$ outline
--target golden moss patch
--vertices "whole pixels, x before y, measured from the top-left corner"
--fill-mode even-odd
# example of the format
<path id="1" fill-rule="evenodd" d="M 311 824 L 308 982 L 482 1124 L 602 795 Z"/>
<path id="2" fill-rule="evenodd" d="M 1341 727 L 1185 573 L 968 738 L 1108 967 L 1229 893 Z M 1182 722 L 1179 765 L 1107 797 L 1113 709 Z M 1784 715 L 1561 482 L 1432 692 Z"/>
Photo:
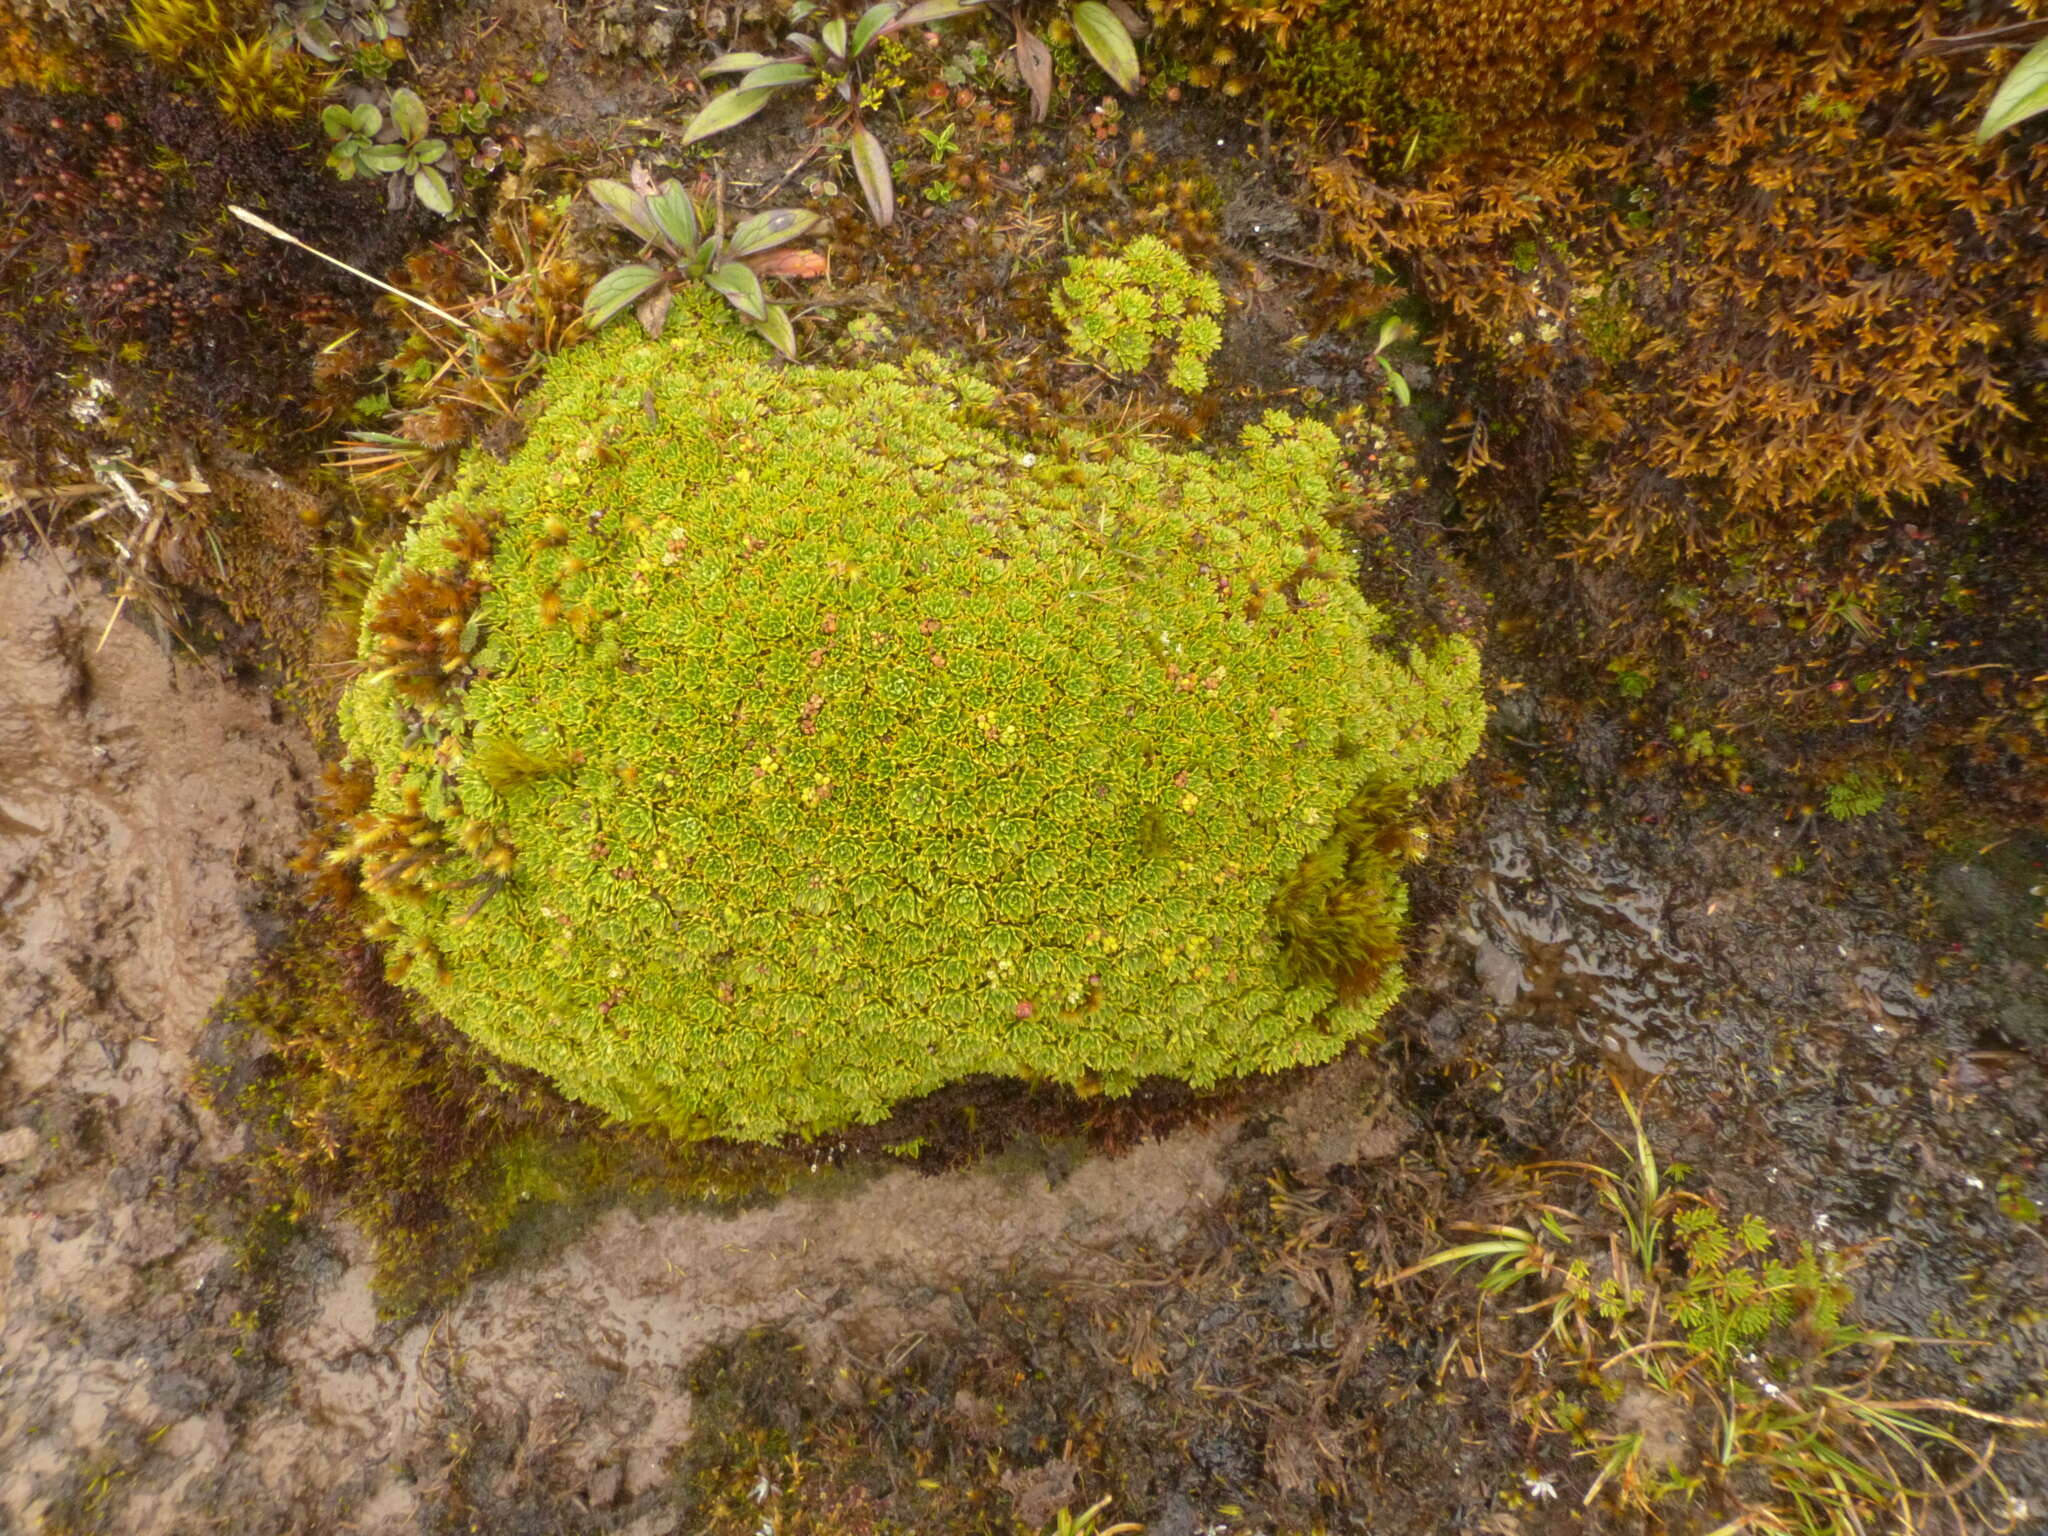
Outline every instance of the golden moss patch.
<path id="1" fill-rule="evenodd" d="M 697 1134 L 763 1138 L 879 1119 L 894 1102 L 979 1073 L 1121 1089 L 1152 1073 L 1196 1083 L 1327 1059 L 1372 1026 L 1399 989 L 1393 935 L 1405 903 L 1390 851 L 1410 792 L 1452 776 L 1477 745 L 1477 654 L 1462 640 L 1404 652 L 1390 646 L 1325 515 L 1343 480 L 1328 431 L 1271 417 L 1231 460 L 1142 449 L 1112 458 L 1086 440 L 1041 461 L 974 423 L 988 387 L 938 369 L 781 370 L 761 362 L 724 320 L 690 299 L 656 345 L 620 333 L 555 361 L 529 441 L 505 465 L 479 456 L 387 563 L 366 604 L 365 673 L 343 703 L 345 734 L 378 783 L 349 844 L 407 980 L 479 1042 L 612 1114 Z"/>

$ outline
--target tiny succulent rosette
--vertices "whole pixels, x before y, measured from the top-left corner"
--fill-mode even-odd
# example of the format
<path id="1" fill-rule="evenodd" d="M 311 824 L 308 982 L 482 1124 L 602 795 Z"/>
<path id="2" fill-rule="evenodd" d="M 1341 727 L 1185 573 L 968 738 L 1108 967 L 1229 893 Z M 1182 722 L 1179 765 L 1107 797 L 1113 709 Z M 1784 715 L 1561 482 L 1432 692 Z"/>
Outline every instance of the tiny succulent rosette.
<path id="1" fill-rule="evenodd" d="M 1192 396 L 1208 388 L 1207 362 L 1220 345 L 1221 290 L 1213 277 L 1198 271 L 1181 254 L 1154 235 L 1134 240 L 1117 253 L 1077 259 L 1053 296 L 1052 303 L 1074 357 L 1118 376 L 1143 372 L 1168 347 L 1165 376 L 1169 387 Z"/>
<path id="2" fill-rule="evenodd" d="M 455 165 L 448 142 L 433 135 L 422 98 L 406 87 L 391 92 L 388 115 L 369 100 L 352 105 L 330 104 L 322 114 L 322 125 L 331 143 L 326 162 L 343 181 L 360 176 L 389 176 L 394 207 L 408 188 L 422 205 L 448 218 L 455 214 L 455 200 L 446 172 Z"/>

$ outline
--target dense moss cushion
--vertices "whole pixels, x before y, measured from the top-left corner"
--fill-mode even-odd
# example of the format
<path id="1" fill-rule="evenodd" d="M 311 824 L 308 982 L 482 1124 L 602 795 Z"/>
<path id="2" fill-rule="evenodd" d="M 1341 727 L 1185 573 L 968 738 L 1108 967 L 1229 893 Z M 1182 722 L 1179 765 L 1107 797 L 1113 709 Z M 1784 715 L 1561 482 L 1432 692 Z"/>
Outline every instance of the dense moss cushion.
<path id="1" fill-rule="evenodd" d="M 1199 1083 L 1329 1058 L 1371 1027 L 1398 991 L 1399 824 L 1412 790 L 1453 776 L 1474 749 L 1482 720 L 1476 652 L 1462 639 L 1406 648 L 1358 592 L 1354 559 L 1325 518 L 1343 487 L 1336 442 L 1324 428 L 1269 417 L 1229 458 L 1084 439 L 1036 457 L 976 422 L 988 387 L 932 366 L 789 369 L 686 294 L 659 343 L 618 332 L 553 361 L 529 439 L 505 464 L 479 455 L 384 565 L 365 609 L 364 670 L 344 701 L 345 737 L 376 785 L 348 845 L 409 984 L 483 1045 L 615 1115 L 701 1135 L 765 1138 L 879 1119 L 894 1102 L 978 1073 L 1017 1075 L 1117 1091 L 1152 1073 Z"/>

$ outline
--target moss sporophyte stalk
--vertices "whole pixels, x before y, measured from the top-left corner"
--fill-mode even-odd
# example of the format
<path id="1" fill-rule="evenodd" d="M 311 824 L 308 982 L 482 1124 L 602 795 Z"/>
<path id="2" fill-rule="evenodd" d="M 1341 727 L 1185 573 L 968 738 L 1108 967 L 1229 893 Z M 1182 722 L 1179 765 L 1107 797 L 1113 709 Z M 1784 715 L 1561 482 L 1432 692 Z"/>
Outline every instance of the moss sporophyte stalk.
<path id="1" fill-rule="evenodd" d="M 335 859 L 358 864 L 395 969 L 472 1038 L 613 1115 L 695 1134 L 760 1139 L 880 1119 L 893 1103 L 975 1074 L 1023 1076 L 1117 1093 L 1156 1073 L 1198 1084 L 1327 1059 L 1370 1030 L 1399 991 L 1400 865 L 1413 792 L 1452 777 L 1475 749 L 1483 718 L 1477 652 L 1461 638 L 1403 645 L 1357 591 L 1355 563 L 1325 516 L 1345 483 L 1335 437 L 1322 426 L 1269 416 L 1229 458 L 1074 440 L 1071 454 L 1030 455 L 979 423 L 990 387 L 939 363 L 798 371 L 774 367 L 705 296 L 683 291 L 658 343 L 622 328 L 553 361 L 528 441 L 504 464 L 479 454 L 383 564 L 365 607 L 362 673 L 342 705 L 347 745 L 376 785 Z"/>

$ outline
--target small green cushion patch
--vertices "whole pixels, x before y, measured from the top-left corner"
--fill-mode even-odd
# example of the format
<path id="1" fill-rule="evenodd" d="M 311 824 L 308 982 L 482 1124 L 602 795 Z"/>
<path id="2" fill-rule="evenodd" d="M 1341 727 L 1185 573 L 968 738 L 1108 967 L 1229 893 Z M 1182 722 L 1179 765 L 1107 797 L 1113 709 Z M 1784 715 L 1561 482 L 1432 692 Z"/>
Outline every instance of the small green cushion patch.
<path id="1" fill-rule="evenodd" d="M 988 386 L 939 366 L 788 370 L 769 365 L 708 302 L 684 292 L 658 344 L 621 329 L 553 361 L 529 439 L 505 464 L 479 454 L 386 562 L 366 607 L 363 672 L 343 704 L 346 741 L 376 787 L 337 858 L 358 864 L 404 979 L 477 1041 L 611 1114 L 693 1135 L 761 1139 L 879 1120 L 896 1102 L 978 1073 L 1021 1076 L 1118 1092 L 1155 1073 L 1197 1084 L 1327 1059 L 1369 1030 L 1399 991 L 1402 823 L 1413 789 L 1450 778 L 1474 751 L 1483 718 L 1476 652 L 1461 639 L 1414 650 L 1390 645 L 1325 514 L 1343 485 L 1337 443 L 1323 427 L 1269 417 L 1231 458 L 1082 442 L 1039 460 L 975 422 Z"/>

